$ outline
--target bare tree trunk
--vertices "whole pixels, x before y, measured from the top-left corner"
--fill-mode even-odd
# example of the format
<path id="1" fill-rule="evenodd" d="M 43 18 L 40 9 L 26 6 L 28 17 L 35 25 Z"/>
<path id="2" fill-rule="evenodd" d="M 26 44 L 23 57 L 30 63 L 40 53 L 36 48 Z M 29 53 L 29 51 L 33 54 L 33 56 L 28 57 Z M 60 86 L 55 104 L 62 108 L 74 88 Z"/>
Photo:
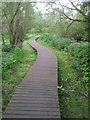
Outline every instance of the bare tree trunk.
<path id="1" fill-rule="evenodd" d="M 14 47 L 15 47 L 17 38 L 17 34 L 19 25 L 18 13 L 20 5 L 20 1 L 18 4 L 16 1 L 15 7 L 16 5 L 15 9 L 16 8 L 15 12 L 10 23 L 10 27 L 11 37 L 11 46 Z M 15 32 L 13 28 L 15 17 L 16 19 Z"/>
<path id="2" fill-rule="evenodd" d="M 16 15 L 15 28 L 14 35 L 14 39 L 13 37 L 15 45 L 16 46 L 17 45 L 18 37 L 18 33 L 19 21 L 20 23 L 19 18 L 19 9 Z M 17 8 L 18 5 L 17 1 L 15 4 L 16 8 Z"/>
<path id="3" fill-rule="evenodd" d="M 28 29 L 28 25 L 29 13 L 29 3 L 27 1 L 26 3 L 25 16 L 24 28 L 24 32 L 23 37 L 24 38 Z"/>
<path id="4" fill-rule="evenodd" d="M 6 45 L 5 44 L 4 38 L 2 33 L 2 45 Z"/>
<path id="5" fill-rule="evenodd" d="M 15 29 L 14 38 L 13 37 L 15 45 L 17 44 L 18 38 L 18 30 L 19 24 L 19 20 L 20 19 L 16 18 L 16 25 Z"/>
<path id="6" fill-rule="evenodd" d="M 26 33 L 28 29 L 28 25 L 29 17 L 29 3 L 28 2 L 24 3 L 26 4 L 25 9 L 25 17 L 24 26 L 24 30 L 22 35 L 18 37 L 18 42 L 17 43 L 18 47 L 20 47 L 21 48 L 23 41 L 25 37 Z"/>

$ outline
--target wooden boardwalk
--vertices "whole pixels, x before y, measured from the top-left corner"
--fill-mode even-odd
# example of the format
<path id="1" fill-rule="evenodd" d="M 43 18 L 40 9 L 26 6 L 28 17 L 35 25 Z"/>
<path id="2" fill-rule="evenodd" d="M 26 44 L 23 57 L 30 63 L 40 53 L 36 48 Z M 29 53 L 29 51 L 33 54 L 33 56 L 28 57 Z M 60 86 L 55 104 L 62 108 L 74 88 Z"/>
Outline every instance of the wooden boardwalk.
<path id="1" fill-rule="evenodd" d="M 57 58 L 53 55 L 51 51 L 50 51 L 46 48 L 40 45 L 35 41 L 39 36 L 37 36 L 33 38 L 29 41 L 29 44 L 37 50 L 37 54 L 38 56 L 36 61 L 33 66 L 28 73 L 21 83 L 18 87 L 16 91 L 6 109 L 3 115 L 3 118 L 60 118 L 59 103 L 58 99 L 57 84 Z"/>

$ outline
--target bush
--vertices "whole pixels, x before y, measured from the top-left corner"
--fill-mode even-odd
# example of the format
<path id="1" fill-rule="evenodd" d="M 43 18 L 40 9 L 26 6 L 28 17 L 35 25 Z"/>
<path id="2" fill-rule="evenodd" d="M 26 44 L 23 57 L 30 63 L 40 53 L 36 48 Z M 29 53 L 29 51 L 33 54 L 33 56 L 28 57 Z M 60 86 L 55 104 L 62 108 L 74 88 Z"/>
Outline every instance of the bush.
<path id="1" fill-rule="evenodd" d="M 37 35 L 35 34 L 33 34 L 27 33 L 25 37 L 25 40 L 28 40 L 33 37 Z"/>
<path id="2" fill-rule="evenodd" d="M 75 41 L 74 39 L 62 38 L 58 38 L 55 36 L 53 36 L 53 38 L 48 34 L 43 34 L 41 39 L 45 40 L 44 41 L 44 42 L 51 43 L 51 45 L 52 45 L 59 50 L 63 50 L 68 52 L 73 56 L 74 56 L 75 61 L 74 66 L 77 70 L 77 67 L 80 71 L 81 70 L 84 76 L 84 82 L 88 82 L 89 65 L 88 64 L 89 60 L 88 53 L 89 55 L 88 50 L 88 42 L 80 42 L 80 43 Z"/>
<path id="3" fill-rule="evenodd" d="M 21 62 L 23 57 L 23 55 L 22 50 L 18 47 L 17 46 L 13 52 L 13 57 L 17 62 Z"/>
<path id="4" fill-rule="evenodd" d="M 64 49 L 65 48 L 71 44 L 72 43 L 76 41 L 74 39 L 62 38 L 55 36 L 56 35 L 50 36 L 50 34 L 49 33 L 45 33 L 39 38 L 45 42 L 50 43 L 55 47 L 60 50 Z"/>
<path id="5" fill-rule="evenodd" d="M 84 41 L 88 41 L 88 32 L 84 31 L 83 40 Z"/>
<path id="6" fill-rule="evenodd" d="M 50 34 L 46 33 L 42 34 L 44 35 L 41 35 L 40 39 L 46 41 L 44 42 L 50 43 L 51 41 L 51 39 Z"/>
<path id="7" fill-rule="evenodd" d="M 88 50 L 88 42 L 82 42 L 78 43 L 80 42 L 75 42 L 75 41 L 74 39 L 64 38 L 58 38 L 55 36 L 56 37 L 52 36 L 52 37 L 48 34 L 43 34 L 41 38 L 41 40 L 42 38 L 45 42 L 50 43 L 59 50 L 64 50 L 68 52 L 73 56 L 74 56 L 74 57 L 76 61 L 74 64 L 76 64 L 73 66 L 81 70 L 84 76 L 84 82 L 88 82 L 89 65 L 88 64 L 89 60 L 88 53 L 89 55 Z"/>
<path id="8" fill-rule="evenodd" d="M 64 49 L 65 48 L 70 45 L 70 44 L 74 42 L 75 41 L 70 39 L 64 38 L 58 38 L 60 39 L 55 40 L 57 39 L 52 40 L 52 42 L 53 46 L 60 50 Z"/>
<path id="9" fill-rule="evenodd" d="M 2 71 L 3 77 L 6 72 L 8 68 L 10 70 L 16 62 L 21 62 L 22 58 L 23 58 L 23 54 L 20 48 L 17 47 L 11 51 L 6 52 L 6 46 L 4 50 L 3 48 L 2 57 Z M 8 47 L 7 46 L 7 48 L 8 48 Z"/>
<path id="10" fill-rule="evenodd" d="M 7 45 L 3 45 L 2 47 L 2 51 L 6 52 L 10 52 L 11 51 L 11 47 L 8 43 Z"/>
<path id="11" fill-rule="evenodd" d="M 82 43 L 78 43 L 70 44 L 72 45 L 68 46 L 67 51 L 73 55 L 77 62 L 77 67 L 82 70 L 82 71 L 84 75 L 84 79 L 87 83 L 88 79 L 88 72 L 89 68 L 88 63 L 89 59 L 88 54 L 88 43 L 86 42 L 80 42 Z"/>
<path id="12" fill-rule="evenodd" d="M 5 71 L 8 69 L 10 69 L 15 62 L 16 62 L 13 57 L 13 53 L 12 52 L 8 53 L 7 52 L 3 52 L 2 57 L 2 70 Z"/>

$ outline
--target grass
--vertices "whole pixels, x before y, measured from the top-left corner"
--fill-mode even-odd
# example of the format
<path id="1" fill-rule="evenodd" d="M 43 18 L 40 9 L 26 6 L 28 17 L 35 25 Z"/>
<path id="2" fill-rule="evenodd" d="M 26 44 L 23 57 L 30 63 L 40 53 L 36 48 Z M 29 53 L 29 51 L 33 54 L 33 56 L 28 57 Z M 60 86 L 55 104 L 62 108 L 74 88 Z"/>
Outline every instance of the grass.
<path id="1" fill-rule="evenodd" d="M 81 72 L 82 71 L 77 70 L 75 66 L 75 62 L 76 62 L 74 58 L 68 53 L 64 51 L 60 51 L 58 50 L 49 43 L 48 44 L 42 40 L 40 39 L 37 41 L 42 45 L 47 47 L 52 50 L 53 53 L 57 56 L 58 62 L 58 92 L 59 96 L 60 106 L 61 117 L 64 118 L 88 118 L 88 99 L 85 95 L 84 92 L 85 94 L 85 89 L 82 82 L 83 78 L 83 76 Z"/>
<path id="2" fill-rule="evenodd" d="M 2 103 L 3 103 L 2 107 L 4 111 L 11 98 L 16 89 L 22 80 L 25 76 L 26 74 L 30 69 L 36 59 L 36 52 L 28 43 L 28 41 L 24 41 L 23 45 L 21 49 L 23 53 L 23 58 L 19 61 L 21 62 L 17 62 L 16 65 L 15 63 L 11 69 L 7 69 L 6 73 L 4 74 L 4 78 L 2 82 L 3 89 L 3 93 L 2 100 L 3 98 Z"/>

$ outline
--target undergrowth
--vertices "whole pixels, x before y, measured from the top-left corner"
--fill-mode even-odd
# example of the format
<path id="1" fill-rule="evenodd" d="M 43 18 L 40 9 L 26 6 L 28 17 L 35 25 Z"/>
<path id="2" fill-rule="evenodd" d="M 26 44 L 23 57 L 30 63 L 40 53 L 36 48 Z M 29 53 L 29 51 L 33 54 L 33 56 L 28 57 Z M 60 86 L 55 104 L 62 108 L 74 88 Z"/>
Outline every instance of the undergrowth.
<path id="1" fill-rule="evenodd" d="M 50 36 L 50 35 L 46 33 L 42 35 L 40 39 L 47 43 L 48 44 L 49 44 L 59 50 L 62 50 L 67 52 L 71 54 L 70 55 L 74 57 L 74 59 L 75 59 L 73 63 L 73 67 L 79 71 L 79 69 L 82 73 L 83 79 L 82 84 L 83 82 L 83 86 L 85 86 L 85 93 L 84 93 L 87 97 L 88 95 L 88 84 L 89 68 L 89 63 L 88 65 L 89 61 L 89 58 L 88 53 L 89 55 L 88 50 L 88 42 L 77 42 L 73 39 L 65 38 L 59 38 L 55 36 Z"/>
<path id="2" fill-rule="evenodd" d="M 36 53 L 34 49 L 33 51 L 33 48 L 29 45 L 27 40 L 25 40 L 21 49 L 17 47 L 15 49 L 11 49 L 9 44 L 5 44 L 7 45 L 3 46 L 2 57 L 2 107 L 3 111 L 4 111 L 11 98 L 17 87 L 20 83 L 33 64 L 36 59 Z M 29 37 L 30 37 L 29 35 L 28 39 Z"/>
<path id="3" fill-rule="evenodd" d="M 45 46 L 52 50 L 53 53 L 57 56 L 58 62 L 58 84 L 57 89 L 58 87 L 58 92 L 60 103 L 60 107 L 61 117 L 64 118 L 88 118 L 88 95 L 87 88 L 85 84 L 84 82 L 83 84 L 84 78 L 84 77 L 83 73 L 80 68 L 79 70 L 77 67 L 77 62 L 78 62 L 73 55 L 69 52 L 67 52 L 66 48 L 62 49 L 61 51 L 55 46 L 53 46 L 52 40 L 48 42 L 44 38 L 44 36 L 42 36 L 38 41 L 41 45 Z M 67 47 L 71 44 L 66 44 L 65 48 L 66 47 Z M 66 42 L 66 37 L 65 40 Z M 73 43 L 75 43 L 74 41 Z M 64 38 L 63 39 L 64 41 Z M 59 45 L 60 47 L 60 44 Z"/>

